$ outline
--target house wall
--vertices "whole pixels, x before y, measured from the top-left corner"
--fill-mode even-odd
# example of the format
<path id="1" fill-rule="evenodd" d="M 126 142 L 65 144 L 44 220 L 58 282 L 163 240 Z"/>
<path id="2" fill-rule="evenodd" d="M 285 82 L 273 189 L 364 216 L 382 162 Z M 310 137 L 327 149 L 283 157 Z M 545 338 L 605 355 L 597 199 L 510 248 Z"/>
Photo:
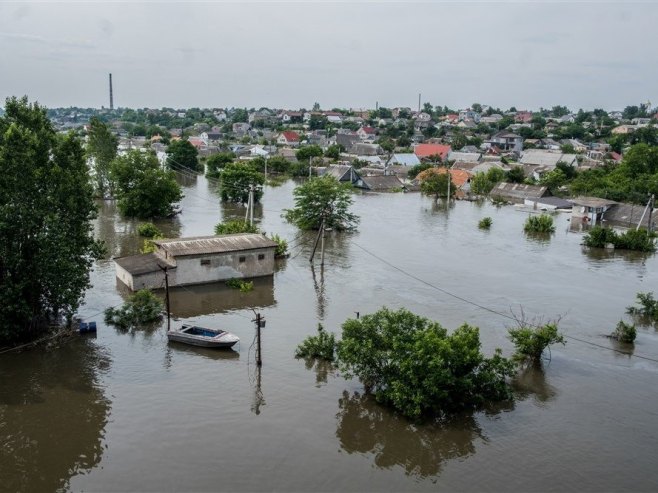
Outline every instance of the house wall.
<path id="1" fill-rule="evenodd" d="M 142 274 L 134 276 L 117 264 L 115 262 L 116 273 L 116 277 L 133 291 L 137 291 L 141 289 L 158 289 L 164 287 L 163 280 L 164 282 L 164 276 L 161 271 Z M 170 280 L 176 270 L 174 269 L 170 271 Z"/>
<path id="2" fill-rule="evenodd" d="M 176 257 L 177 267 L 170 276 L 170 286 L 208 283 L 237 278 L 247 278 L 271 275 L 274 273 L 274 247 L 252 250 L 200 255 L 182 256 Z M 257 258 L 263 254 L 263 259 Z M 244 262 L 239 260 L 244 257 Z"/>

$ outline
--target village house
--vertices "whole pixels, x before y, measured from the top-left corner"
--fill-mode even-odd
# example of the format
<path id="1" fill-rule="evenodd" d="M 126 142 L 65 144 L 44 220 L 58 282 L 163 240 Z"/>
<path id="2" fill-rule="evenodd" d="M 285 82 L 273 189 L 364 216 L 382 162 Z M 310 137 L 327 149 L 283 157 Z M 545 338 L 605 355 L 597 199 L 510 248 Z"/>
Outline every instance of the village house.
<path id="1" fill-rule="evenodd" d="M 390 164 L 394 165 L 409 166 L 415 166 L 420 164 L 420 160 L 415 154 L 411 153 L 395 153 L 391 159 Z"/>
<path id="2" fill-rule="evenodd" d="M 283 111 L 279 116 L 280 120 L 285 124 L 298 123 L 302 123 L 303 118 L 303 114 L 298 111 Z"/>
<path id="3" fill-rule="evenodd" d="M 459 112 L 458 119 L 460 121 L 471 121 L 476 123 L 480 123 L 481 115 L 477 112 L 476 112 L 469 108 L 469 109 L 462 110 Z"/>
<path id="4" fill-rule="evenodd" d="M 341 183 L 349 183 L 354 186 L 362 189 L 364 186 L 363 180 L 360 174 L 350 165 L 331 165 L 324 168 L 317 168 L 318 176 L 331 176 Z"/>
<path id="5" fill-rule="evenodd" d="M 152 240 L 158 249 L 153 253 L 114 258 L 117 278 L 132 290 L 161 288 L 163 283 L 163 269 L 167 268 L 170 286 L 177 286 L 217 282 L 235 278 L 249 278 L 272 275 L 274 271 L 274 254 L 277 243 L 260 234 L 243 233 L 233 235 L 205 236 L 175 239 Z"/>
<path id="6" fill-rule="evenodd" d="M 490 193 L 491 198 L 500 198 L 515 203 L 523 203 L 528 199 L 537 200 L 549 194 L 548 187 L 544 186 L 539 186 L 514 183 L 500 182 Z"/>
<path id="7" fill-rule="evenodd" d="M 603 218 L 604 213 L 617 203 L 614 201 L 592 197 L 579 197 L 570 200 L 573 205 L 571 219 L 572 223 L 584 223 L 592 226 L 600 222 Z"/>
<path id="8" fill-rule="evenodd" d="M 366 127 L 362 127 L 356 132 L 360 139 L 363 140 L 374 140 L 376 137 L 376 129 L 372 127 L 370 127 L 364 126 Z"/>
<path id="9" fill-rule="evenodd" d="M 448 145 L 438 144 L 419 144 L 414 147 L 414 154 L 421 160 L 430 160 L 435 156 L 439 156 L 442 162 L 446 160 L 452 148 Z"/>
<path id="10" fill-rule="evenodd" d="M 486 143 L 491 146 L 495 146 L 504 151 L 513 151 L 519 153 L 523 151 L 523 138 L 516 134 L 506 131 L 502 131 L 493 135 Z"/>
<path id="11" fill-rule="evenodd" d="M 277 139 L 277 144 L 284 145 L 292 146 L 294 147 L 299 145 L 300 141 L 299 134 L 293 131 L 285 131 L 280 133 L 279 137 Z"/>
<path id="12" fill-rule="evenodd" d="M 247 134 L 248 132 L 251 128 L 250 124 L 245 122 L 237 122 L 232 125 L 232 131 L 236 136 L 241 137 Z"/>
<path id="13" fill-rule="evenodd" d="M 533 117 L 533 113 L 529 111 L 518 111 L 514 117 L 515 122 L 520 123 L 530 123 Z"/>

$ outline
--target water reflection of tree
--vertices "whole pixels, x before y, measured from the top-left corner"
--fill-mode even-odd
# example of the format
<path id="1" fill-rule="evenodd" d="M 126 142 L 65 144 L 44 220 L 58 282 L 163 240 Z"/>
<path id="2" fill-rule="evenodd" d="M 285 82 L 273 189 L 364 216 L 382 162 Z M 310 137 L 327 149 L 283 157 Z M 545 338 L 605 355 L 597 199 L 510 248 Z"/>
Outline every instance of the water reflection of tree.
<path id="1" fill-rule="evenodd" d="M 104 449 L 102 443 L 110 407 L 110 403 L 99 385 L 99 372 L 109 368 L 110 361 L 90 340 L 81 338 L 66 342 L 55 351 L 35 350 L 21 354 L 5 355 L 0 361 L 0 450 L 0 483 L 4 491 L 52 491 L 66 489 L 70 478 L 97 465 L 100 461 Z"/>
<path id="2" fill-rule="evenodd" d="M 316 276 L 316 269 L 314 265 L 311 266 L 312 277 L 317 298 L 317 311 L 319 320 L 324 320 L 325 313 L 327 302 L 325 294 L 324 267 L 322 266 L 319 267 L 319 282 Z"/>
<path id="3" fill-rule="evenodd" d="M 332 363 L 328 361 L 323 360 L 316 358 L 305 358 L 304 361 L 306 370 L 314 369 L 316 374 L 316 387 L 321 387 L 322 385 L 327 383 L 329 374 L 333 374 L 335 369 Z"/>
<path id="4" fill-rule="evenodd" d="M 387 469 L 397 466 L 402 467 L 407 474 L 423 478 L 438 475 L 445 461 L 466 457 L 475 453 L 474 441 L 482 436 L 481 430 L 472 414 L 461 414 L 436 423 L 417 425 L 391 412 L 388 408 L 378 405 L 371 396 L 357 393 L 351 394 L 345 391 L 339 402 L 338 425 L 336 434 L 342 448 L 349 453 L 373 454 L 375 465 L 380 468 Z"/>
<path id="5" fill-rule="evenodd" d="M 547 382 L 545 372 L 543 367 L 543 363 L 533 363 L 526 365 L 519 369 L 512 382 L 513 389 L 517 398 L 524 399 L 531 396 L 537 401 L 543 403 L 548 402 L 554 399 L 557 393 L 556 389 Z"/>
<path id="6" fill-rule="evenodd" d="M 645 266 L 645 261 L 653 254 L 642 252 L 627 250 L 623 250 L 600 248 L 590 248 L 582 246 L 582 253 L 591 261 L 597 262 L 613 260 L 622 260 L 631 264 L 635 264 Z"/>

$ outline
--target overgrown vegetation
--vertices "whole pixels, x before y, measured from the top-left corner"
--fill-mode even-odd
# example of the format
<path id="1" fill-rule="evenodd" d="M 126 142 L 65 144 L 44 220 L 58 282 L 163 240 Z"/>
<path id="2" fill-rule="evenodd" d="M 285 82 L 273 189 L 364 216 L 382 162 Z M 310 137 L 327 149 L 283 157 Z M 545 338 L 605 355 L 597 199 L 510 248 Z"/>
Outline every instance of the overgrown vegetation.
<path id="1" fill-rule="evenodd" d="M 620 320 L 616 327 L 615 331 L 609 336 L 623 343 L 633 343 L 637 335 L 637 331 L 635 325 L 626 323 Z"/>
<path id="2" fill-rule="evenodd" d="M 244 281 L 240 279 L 235 278 L 227 280 L 225 284 L 229 287 L 233 289 L 238 289 L 242 292 L 249 292 L 253 290 L 254 286 L 253 281 Z"/>
<path id="3" fill-rule="evenodd" d="M 603 227 L 596 225 L 583 237 L 583 244 L 588 247 L 604 248 L 607 244 L 611 244 L 617 249 L 621 249 L 648 252 L 652 252 L 656 250 L 655 234 L 650 233 L 644 229 L 635 230 L 631 229 L 623 233 L 618 233 L 612 229 Z"/>
<path id="4" fill-rule="evenodd" d="M 658 300 L 654 299 L 654 294 L 651 292 L 644 293 L 639 291 L 636 295 L 636 304 L 641 305 L 638 307 L 632 306 L 627 307 L 627 313 L 637 316 L 644 317 L 652 321 L 657 322 L 658 320 Z"/>
<path id="5" fill-rule="evenodd" d="M 148 238 L 157 238 L 155 237 L 162 238 L 162 233 L 156 225 L 150 222 L 146 222 L 148 223 L 143 223 L 138 226 L 138 234 L 143 237 Z"/>
<path id="6" fill-rule="evenodd" d="M 104 317 L 105 323 L 109 325 L 113 325 L 123 330 L 127 330 L 133 328 L 137 328 L 157 323 L 162 319 L 163 303 L 153 292 L 147 289 L 138 290 L 131 298 L 119 308 L 115 308 L 111 307 L 105 310 Z"/>
<path id="7" fill-rule="evenodd" d="M 491 217 L 483 217 L 478 223 L 478 227 L 481 229 L 490 229 L 491 226 L 493 221 Z"/>
<path id="8" fill-rule="evenodd" d="M 546 214 L 539 215 L 530 215 L 527 219 L 524 225 L 524 231 L 527 233 L 553 233 L 555 230 L 552 217 Z"/>
<path id="9" fill-rule="evenodd" d="M 384 308 L 373 314 L 357 319 L 349 319 L 342 325 L 342 339 L 338 344 L 337 357 L 339 368 L 348 378 L 357 377 L 368 390 L 372 391 L 379 402 L 390 405 L 409 418 L 418 419 L 426 415 L 437 415 L 459 409 L 477 407 L 488 401 L 508 399 L 511 393 L 507 380 L 513 373 L 513 363 L 502 356 L 499 349 L 490 359 L 482 355 L 478 328 L 464 324 L 451 334 L 437 323 L 403 309 L 392 311 Z"/>
<path id="10" fill-rule="evenodd" d="M 220 192 L 222 201 L 238 202 L 243 204 L 248 202 L 248 199 L 250 187 L 254 187 L 254 201 L 259 202 L 263 195 L 262 186 L 265 181 L 264 175 L 256 169 L 251 164 L 238 163 L 234 162 L 226 165 L 221 174 Z"/>
<path id="11" fill-rule="evenodd" d="M 280 258 L 286 256 L 288 252 L 288 242 L 276 234 L 274 234 L 269 238 L 278 244 L 275 249 L 275 258 Z"/>
<path id="12" fill-rule="evenodd" d="M 522 363 L 528 361 L 539 362 L 544 351 L 552 345 L 557 344 L 565 344 L 565 337 L 559 332 L 557 323 L 548 323 L 536 326 L 519 321 L 519 327 L 508 329 L 509 337 L 516 349 L 513 359 L 518 362 Z"/>
<path id="13" fill-rule="evenodd" d="M 296 358 L 313 358 L 333 362 L 335 357 L 336 342 L 334 334 L 326 331 L 321 324 L 318 324 L 317 330 L 318 334 L 313 336 L 309 336 L 296 348 L 295 355 Z"/>

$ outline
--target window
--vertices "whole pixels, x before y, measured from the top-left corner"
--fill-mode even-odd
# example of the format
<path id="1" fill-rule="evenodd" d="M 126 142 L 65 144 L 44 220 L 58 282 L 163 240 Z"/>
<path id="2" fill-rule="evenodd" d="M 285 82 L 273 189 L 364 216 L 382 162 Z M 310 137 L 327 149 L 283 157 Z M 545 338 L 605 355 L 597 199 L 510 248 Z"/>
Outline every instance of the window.
<path id="1" fill-rule="evenodd" d="M 244 263 L 246 261 L 246 257 L 244 256 L 240 256 L 239 258 L 239 262 L 242 263 Z"/>
<path id="2" fill-rule="evenodd" d="M 265 254 L 258 254 L 258 260 L 263 260 L 265 258 Z"/>
<path id="3" fill-rule="evenodd" d="M 200 262 L 201 265 L 205 266 L 209 266 L 211 263 L 210 259 L 201 259 Z"/>

